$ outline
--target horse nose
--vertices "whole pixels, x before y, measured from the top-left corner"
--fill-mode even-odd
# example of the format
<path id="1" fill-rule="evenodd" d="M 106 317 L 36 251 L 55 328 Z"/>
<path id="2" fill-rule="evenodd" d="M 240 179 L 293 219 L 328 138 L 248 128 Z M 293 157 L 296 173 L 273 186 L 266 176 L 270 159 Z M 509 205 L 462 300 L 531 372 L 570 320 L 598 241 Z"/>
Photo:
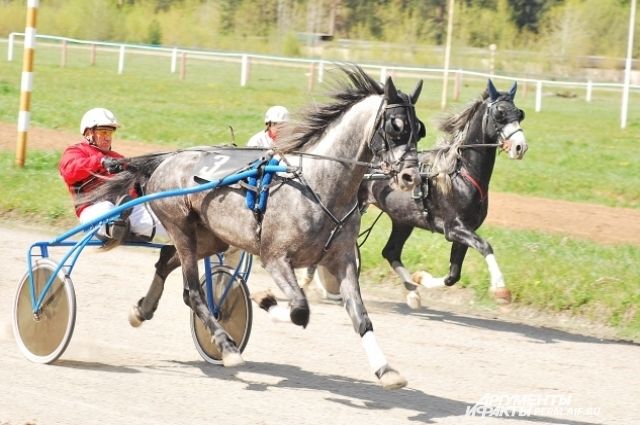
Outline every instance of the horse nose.
<path id="1" fill-rule="evenodd" d="M 510 159 L 522 159 L 526 152 L 528 148 L 526 140 L 522 131 L 518 131 L 511 136 L 506 142 L 508 152 Z"/>
<path id="2" fill-rule="evenodd" d="M 398 176 L 399 186 L 400 190 L 407 191 L 413 189 L 417 185 L 420 180 L 420 176 L 416 168 L 409 168 L 408 169 L 404 169 L 399 172 Z"/>
<path id="3" fill-rule="evenodd" d="M 518 141 L 518 142 L 514 144 L 514 157 L 518 159 L 522 159 L 526 152 L 528 148 L 528 146 L 526 142 L 522 141 Z"/>

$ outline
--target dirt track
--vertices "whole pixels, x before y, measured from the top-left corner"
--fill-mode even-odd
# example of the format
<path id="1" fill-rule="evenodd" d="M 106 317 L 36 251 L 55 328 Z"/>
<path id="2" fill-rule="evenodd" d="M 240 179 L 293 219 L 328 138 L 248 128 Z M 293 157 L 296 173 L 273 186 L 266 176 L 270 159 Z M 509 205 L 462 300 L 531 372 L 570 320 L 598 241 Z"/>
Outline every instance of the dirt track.
<path id="1" fill-rule="evenodd" d="M 407 388 L 391 392 L 381 389 L 374 381 L 358 339 L 342 306 L 318 300 L 311 292 L 312 319 L 306 331 L 292 325 L 271 323 L 266 314 L 255 309 L 252 335 L 244 355 L 247 364 L 235 370 L 203 363 L 193 346 L 189 332 L 187 307 L 182 304 L 180 274 L 171 275 L 156 317 L 136 330 L 127 324 L 128 308 L 146 291 L 157 253 L 143 249 L 121 248 L 103 254 L 90 247 L 84 253 L 73 274 L 78 307 L 75 333 L 65 354 L 54 366 L 29 363 L 18 351 L 11 332 L 11 311 L 15 288 L 24 271 L 26 249 L 32 242 L 51 238 L 46 232 L 13 228 L 0 223 L 0 255 L 4 272 L 0 275 L 0 424 L 156 424 L 375 424 L 439 423 L 460 425 L 469 424 L 623 424 L 640 424 L 639 401 L 640 347 L 529 324 L 517 324 L 503 318 L 483 317 L 447 311 L 430 302 L 419 311 L 407 311 L 396 288 L 365 286 L 363 293 L 381 345 L 391 363 L 410 381 Z M 478 417 L 464 416 L 482 398 L 492 397 L 496 408 L 531 401 L 539 414 L 529 417 Z M 249 280 L 252 291 L 274 286 L 258 268 Z"/>
<path id="2" fill-rule="evenodd" d="M 640 211 L 632 209 L 612 208 L 599 205 L 561 201 L 502 193 L 490 192 L 489 214 L 486 223 L 516 229 L 543 230 L 596 241 L 607 244 L 629 244 L 640 245 Z M 33 128 L 29 133 L 28 145 L 30 149 L 62 150 L 69 144 L 79 140 L 79 136 L 67 132 L 38 128 Z M 161 151 L 167 149 L 133 141 L 116 141 L 117 150 L 129 157 L 155 151 Z M 0 149 L 15 149 L 17 135 L 15 125 L 0 122 Z"/>
<path id="3" fill-rule="evenodd" d="M 244 355 L 247 365 L 231 370 L 206 364 L 195 351 L 189 332 L 187 307 L 182 303 L 180 275 L 171 275 L 156 318 L 136 330 L 127 323 L 128 308 L 146 291 L 157 253 L 124 247 L 105 254 L 93 249 L 86 250 L 73 274 L 78 306 L 75 334 L 65 354 L 56 364 L 46 366 L 29 363 L 18 351 L 10 328 L 15 287 L 24 272 L 26 249 L 32 242 L 52 237 L 43 230 L 15 229 L 13 224 L 0 223 L 0 255 L 3 271 L 0 275 L 0 387 L 0 424 L 212 424 L 400 424 L 413 423 L 466 424 L 640 424 L 637 408 L 640 345 L 619 343 L 605 339 L 609 330 L 557 316 L 545 317 L 536 312 L 525 318 L 508 311 L 470 315 L 465 308 L 437 304 L 438 292 L 423 291 L 423 309 L 408 311 L 396 286 L 365 286 L 363 293 L 381 345 L 392 365 L 410 381 L 407 389 L 391 392 L 380 389 L 367 365 L 365 356 L 343 307 L 322 301 L 312 292 L 312 321 L 306 330 L 270 322 L 265 313 L 255 309 L 252 335 Z M 607 243 L 629 243 L 640 245 L 640 211 L 626 210 L 492 193 L 488 223 L 514 228 L 543 229 Z M 538 415 L 511 418 L 505 410 L 500 418 L 464 416 L 482 398 L 493 397 L 496 407 L 507 407 L 505 400 L 533 401 Z M 33 129 L 29 143 L 30 148 L 60 149 L 77 139 L 76 135 L 52 130 Z M 14 125 L 0 123 L 0 149 L 14 149 L 16 135 Z M 129 141 L 118 144 L 124 154 L 135 156 L 155 149 L 148 145 Z M 269 278 L 257 268 L 249 281 L 252 292 L 272 286 Z"/>

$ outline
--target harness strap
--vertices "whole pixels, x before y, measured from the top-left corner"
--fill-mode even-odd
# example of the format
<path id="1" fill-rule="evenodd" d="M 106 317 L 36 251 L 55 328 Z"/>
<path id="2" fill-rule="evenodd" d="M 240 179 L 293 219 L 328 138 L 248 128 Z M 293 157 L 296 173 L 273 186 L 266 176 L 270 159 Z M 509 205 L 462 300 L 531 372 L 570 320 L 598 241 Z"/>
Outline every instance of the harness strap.
<path id="1" fill-rule="evenodd" d="M 479 184 L 468 171 L 465 167 L 462 167 L 460 171 L 460 175 L 470 183 L 473 185 L 480 194 L 481 202 L 484 202 L 486 199 L 486 193 Z"/>
<path id="2" fill-rule="evenodd" d="M 310 190 L 311 194 L 315 201 L 321 208 L 328 217 L 333 221 L 336 226 L 331 232 L 328 239 L 325 243 L 323 250 L 323 253 L 325 253 L 329 250 L 330 246 L 339 233 L 342 229 L 344 224 L 358 208 L 359 204 L 358 204 L 357 200 L 352 208 L 347 213 L 342 219 L 338 219 L 322 202 L 319 197 L 316 193 L 307 182 L 302 175 L 297 176 L 303 184 Z"/>
<path id="3" fill-rule="evenodd" d="M 379 214 L 378 215 L 374 220 L 372 224 L 365 230 L 361 232 L 358 236 L 359 238 L 363 236 L 364 236 L 364 240 L 361 242 L 357 244 L 359 248 L 363 246 L 366 242 L 372 231 L 374 227 L 382 215 L 383 215 L 384 211 L 380 210 Z"/>
<path id="4" fill-rule="evenodd" d="M 332 231 L 330 235 L 323 248 L 323 252 L 327 252 L 329 249 L 333 241 L 338 235 L 342 229 L 345 221 L 358 209 L 358 203 L 357 200 L 355 204 L 352 208 L 343 218 L 336 226 Z M 324 210 L 327 212 L 329 210 Z"/>

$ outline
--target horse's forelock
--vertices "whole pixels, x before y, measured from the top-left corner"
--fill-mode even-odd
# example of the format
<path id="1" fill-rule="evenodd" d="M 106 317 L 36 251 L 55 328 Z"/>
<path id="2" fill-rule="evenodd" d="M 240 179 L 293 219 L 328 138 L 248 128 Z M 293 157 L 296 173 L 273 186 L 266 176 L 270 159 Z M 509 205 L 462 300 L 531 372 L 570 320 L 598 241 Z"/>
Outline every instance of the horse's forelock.
<path id="1" fill-rule="evenodd" d="M 338 66 L 347 76 L 347 82 L 343 81 L 339 82 L 330 96 L 334 101 L 323 105 L 313 105 L 302 111 L 303 118 L 299 122 L 288 125 L 277 145 L 278 151 L 285 153 L 318 140 L 324 133 L 328 126 L 341 117 L 349 108 L 368 97 L 374 95 L 382 95 L 385 91 L 381 85 L 358 66 Z"/>

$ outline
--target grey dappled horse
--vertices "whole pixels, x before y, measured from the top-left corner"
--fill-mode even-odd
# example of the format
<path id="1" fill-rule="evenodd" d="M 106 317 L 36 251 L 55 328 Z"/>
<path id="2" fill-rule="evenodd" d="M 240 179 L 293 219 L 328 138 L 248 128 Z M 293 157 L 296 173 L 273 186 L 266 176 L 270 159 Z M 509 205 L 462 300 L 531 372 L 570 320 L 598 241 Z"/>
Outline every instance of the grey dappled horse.
<path id="1" fill-rule="evenodd" d="M 522 159 L 528 148 L 520 123 L 524 118 L 524 112 L 514 104 L 517 87 L 515 82 L 509 92 L 499 92 L 489 79 L 487 87 L 481 98 L 471 104 L 458 114 L 451 115 L 442 122 L 440 128 L 447 136 L 436 149 L 419 153 L 420 168 L 427 172 L 419 196 L 411 193 L 403 193 L 395 190 L 385 181 L 364 182 L 360 191 L 361 202 L 375 205 L 388 214 L 392 221 L 392 231 L 382 253 L 409 290 L 407 301 L 410 306 L 416 308 L 421 305 L 415 282 L 429 288 L 452 285 L 459 281 L 463 262 L 469 246 L 475 249 L 485 258 L 490 274 L 491 284 L 490 289 L 499 302 L 510 302 L 511 296 L 490 244 L 476 233 L 486 217 L 488 210 L 488 191 L 498 147 L 507 153 L 510 159 Z M 441 233 L 451 242 L 449 275 L 437 278 L 424 271 L 410 274 L 401 261 L 401 255 L 404 244 L 415 227 Z"/>
<path id="2" fill-rule="evenodd" d="M 244 363 L 235 343 L 210 312 L 200 290 L 197 259 L 225 250 L 232 245 L 260 257 L 262 264 L 289 300 L 289 307 L 278 306 L 274 297 L 262 299 L 259 306 L 280 318 L 284 308 L 290 321 L 304 327 L 308 324 L 310 312 L 306 297 L 295 279 L 294 268 L 304 268 L 320 264 L 332 270 L 340 281 L 340 292 L 354 327 L 360 336 L 371 367 L 384 388 L 401 388 L 407 381 L 389 365 L 377 342 L 360 293 L 353 247 L 361 224 L 356 193 L 372 159 L 382 160 L 381 166 L 395 175 L 394 180 L 400 189 L 411 190 L 418 182 L 416 142 L 423 129 L 415 114 L 414 106 L 421 91 L 422 81 L 410 96 L 397 91 L 390 77 L 383 87 L 358 67 L 343 67 L 348 82 L 334 95 L 330 103 L 312 108 L 278 145 L 277 153 L 299 171 L 287 176 L 277 176 L 272 183 L 267 207 L 260 221 L 245 205 L 245 191 L 230 185 L 210 191 L 152 201 L 150 205 L 168 232 L 174 245 L 162 247 L 153 281 L 146 296 L 135 306 L 132 324 L 137 324 L 152 317 L 162 293 L 166 276 L 177 267 L 182 266 L 184 286 L 183 298 L 209 330 L 226 366 L 234 366 Z M 175 188 L 194 186 L 193 169 L 204 153 L 199 150 L 184 150 L 160 155 L 128 158 L 126 170 L 104 183 L 94 195 L 97 200 L 125 193 L 134 182 L 142 183 L 147 194 Z"/>

